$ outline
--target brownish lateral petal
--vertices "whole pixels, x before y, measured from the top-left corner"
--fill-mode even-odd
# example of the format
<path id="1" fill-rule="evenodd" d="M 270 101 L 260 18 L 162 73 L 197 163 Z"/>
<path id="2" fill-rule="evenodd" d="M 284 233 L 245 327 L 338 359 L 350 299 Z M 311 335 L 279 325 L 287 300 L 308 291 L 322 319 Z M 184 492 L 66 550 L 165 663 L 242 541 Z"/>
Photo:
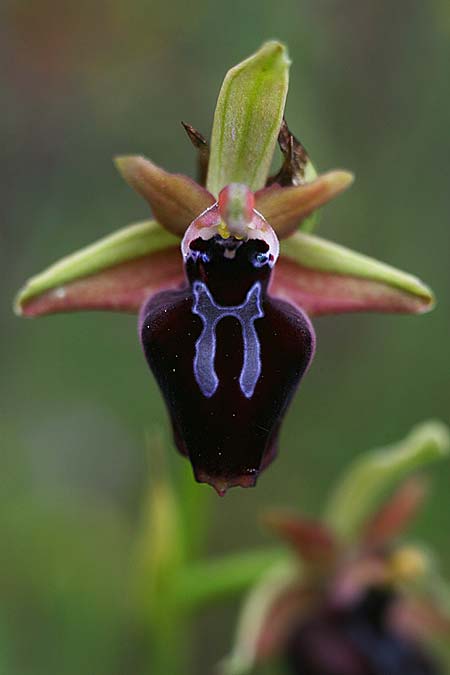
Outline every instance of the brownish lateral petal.
<path id="1" fill-rule="evenodd" d="M 385 545 L 392 539 L 401 534 L 415 516 L 422 504 L 427 492 L 427 482 L 419 477 L 412 477 L 403 483 L 390 498 L 367 523 L 363 534 L 365 542 L 370 546 L 376 547 Z"/>
<path id="2" fill-rule="evenodd" d="M 311 316 L 355 312 L 416 313 L 421 313 L 430 310 L 430 300 L 382 282 L 350 275 L 340 274 L 305 267 L 286 256 L 281 256 L 275 266 L 273 279 L 270 290 L 272 295 L 279 297 L 299 306 Z"/>
<path id="3" fill-rule="evenodd" d="M 302 220 L 314 211 L 328 202 L 350 186 L 353 181 L 353 174 L 347 171 L 335 170 L 322 175 L 313 181 L 302 185 L 290 187 L 279 187 L 275 185 L 258 191 L 255 196 L 255 206 L 272 226 L 281 239 L 288 237 L 297 229 Z"/>
<path id="4" fill-rule="evenodd" d="M 255 653 L 255 663 L 263 663 L 281 652 L 293 628 L 301 622 L 316 605 L 318 598 L 313 590 L 298 584 L 287 589 L 275 600 L 267 615 L 259 633 Z"/>
<path id="5" fill-rule="evenodd" d="M 166 229 L 175 235 L 182 236 L 188 226 L 198 215 L 215 202 L 213 196 L 204 188 L 187 176 L 169 173 L 142 156 L 124 156 L 115 158 L 115 163 L 120 173 L 129 184 L 133 188 L 147 200 L 157 221 Z"/>
<path id="6" fill-rule="evenodd" d="M 135 313 L 149 296 L 163 289 L 175 288 L 183 282 L 184 277 L 179 246 L 174 246 L 117 265 L 57 287 L 31 298 L 22 305 L 22 315 L 32 317 L 56 313 L 80 310 L 105 310 Z"/>
<path id="7" fill-rule="evenodd" d="M 314 564 L 328 562 L 332 563 L 337 550 L 337 543 L 333 533 L 320 522 L 301 518 L 295 514 L 280 512 L 269 512 L 264 518 L 264 522 L 281 537 L 289 542 L 304 561 Z"/>

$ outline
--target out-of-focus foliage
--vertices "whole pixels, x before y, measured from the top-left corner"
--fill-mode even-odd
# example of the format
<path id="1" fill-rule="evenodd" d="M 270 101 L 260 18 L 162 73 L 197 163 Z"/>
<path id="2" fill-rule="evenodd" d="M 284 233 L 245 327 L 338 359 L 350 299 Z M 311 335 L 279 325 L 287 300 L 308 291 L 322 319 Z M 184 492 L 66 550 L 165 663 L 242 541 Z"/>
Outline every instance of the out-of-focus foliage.
<path id="1" fill-rule="evenodd" d="M 128 569 L 147 477 L 143 429 L 165 424 L 163 407 L 139 350 L 134 317 L 98 315 L 49 317 L 38 322 L 19 321 L 12 314 L 11 299 L 23 280 L 57 258 L 129 222 L 147 218 L 146 208 L 121 181 L 110 160 L 115 154 L 144 153 L 171 170 L 194 174 L 194 156 L 180 123 L 181 118 L 209 135 L 216 96 L 225 71 L 273 36 L 287 42 L 294 65 L 286 115 L 291 129 L 306 145 L 318 170 L 344 165 L 357 174 L 353 190 L 322 212 L 319 233 L 416 273 L 429 282 L 439 299 L 435 312 L 423 317 L 346 317 L 317 320 L 318 353 L 309 377 L 295 400 L 282 437 L 283 455 L 254 491 L 232 491 L 216 508 L 210 548 L 217 553 L 263 542 L 263 535 L 254 528 L 257 512 L 267 503 L 318 511 L 332 479 L 357 448 L 383 445 L 425 417 L 448 418 L 450 304 L 448 157 L 450 153 L 448 63 L 450 56 L 450 11 L 445 0 L 424 3 L 419 0 L 326 3 L 322 0 L 247 3 L 171 2 L 24 2 L 9 0 L 3 5 L 0 26 L 2 174 L 0 184 L 1 341 L 0 416 L 0 671 L 13 675 L 144 672 L 146 637 L 136 633 L 128 608 Z M 416 528 L 450 565 L 448 533 L 448 469 L 435 476 L 435 495 Z M 202 637 L 193 672 L 205 673 L 228 645 L 234 612 L 214 611 L 197 625 Z M 172 453 L 173 464 L 184 461 Z"/>

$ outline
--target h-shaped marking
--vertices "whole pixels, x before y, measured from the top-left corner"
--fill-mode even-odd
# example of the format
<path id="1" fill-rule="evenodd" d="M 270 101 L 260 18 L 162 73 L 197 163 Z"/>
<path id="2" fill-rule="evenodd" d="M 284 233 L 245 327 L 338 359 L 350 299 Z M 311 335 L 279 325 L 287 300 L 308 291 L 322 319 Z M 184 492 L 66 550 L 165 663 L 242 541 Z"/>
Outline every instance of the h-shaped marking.
<path id="1" fill-rule="evenodd" d="M 200 281 L 195 281 L 193 285 L 193 293 L 195 300 L 191 311 L 202 319 L 203 325 L 203 330 L 196 343 L 194 362 L 194 374 L 197 382 L 204 396 L 209 398 L 215 393 L 219 385 L 219 380 L 215 371 L 214 364 L 216 352 L 216 326 L 221 319 L 228 316 L 236 318 L 241 324 L 243 344 L 243 363 L 239 379 L 240 388 L 246 398 L 251 398 L 261 373 L 260 343 L 253 321 L 264 316 L 261 306 L 261 287 L 260 282 L 256 282 L 248 292 L 245 300 L 241 305 L 233 306 L 221 306 L 216 303 L 206 285 Z"/>

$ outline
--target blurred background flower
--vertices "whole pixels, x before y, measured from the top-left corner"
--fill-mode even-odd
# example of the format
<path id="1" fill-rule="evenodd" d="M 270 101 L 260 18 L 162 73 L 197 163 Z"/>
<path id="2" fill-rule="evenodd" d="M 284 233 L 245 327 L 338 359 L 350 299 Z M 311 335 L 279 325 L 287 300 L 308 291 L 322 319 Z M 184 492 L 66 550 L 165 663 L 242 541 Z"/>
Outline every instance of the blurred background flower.
<path id="1" fill-rule="evenodd" d="M 140 661 L 138 646 L 128 654 L 122 608 L 127 599 L 127 569 L 147 472 L 141 430 L 161 423 L 164 407 L 135 347 L 135 317 L 85 316 L 51 317 L 31 326 L 12 317 L 9 301 L 22 280 L 60 256 L 139 217 L 136 199 L 118 176 L 109 158 L 120 152 L 144 152 L 169 170 L 194 174 L 194 157 L 179 120 L 186 119 L 207 135 L 218 90 L 224 72 L 272 36 L 287 42 L 294 65 L 286 114 L 291 127 L 310 151 L 318 170 L 345 165 L 358 176 L 355 188 L 323 213 L 318 234 L 415 272 L 430 283 L 441 303 L 433 313 L 422 318 L 357 316 L 317 320 L 316 325 L 320 354 L 290 412 L 283 433 L 284 456 L 255 492 L 232 494 L 216 515 L 209 548 L 217 553 L 266 541 L 266 535 L 253 526 L 257 512 L 267 503 L 298 504 L 301 511 L 317 511 L 337 470 L 359 449 L 401 436 L 415 420 L 431 415 L 448 419 L 448 337 L 450 329 L 449 208 L 448 174 L 450 98 L 448 83 L 450 11 L 445 0 L 364 3 L 348 0 L 335 5 L 319 0 L 287 1 L 282 9 L 267 0 L 244 4 L 161 2 L 33 2 L 5 1 L 0 26 L 2 172 L 0 250 L 2 270 L 1 337 L 2 342 L 0 490 L 1 538 L 0 668 L 11 675 L 65 675 L 92 671 L 99 675 L 118 672 L 126 655 L 129 670 Z M 203 673 L 228 646 L 235 608 L 208 611 L 196 624 L 198 643 L 194 672 Z M 436 474 L 436 494 L 414 528 L 442 553 L 444 567 L 449 568 L 447 468 Z M 173 453 L 173 464 L 183 461 Z"/>
<path id="2" fill-rule="evenodd" d="M 327 500 L 323 518 L 319 520 L 286 511 L 272 511 L 265 516 L 266 523 L 291 546 L 294 556 L 269 567 L 253 587 L 244 603 L 232 654 L 223 664 L 222 675 L 244 675 L 267 663 L 294 675 L 435 675 L 448 672 L 449 654 L 444 655 L 450 633 L 449 587 L 431 554 L 423 544 L 413 545 L 402 542 L 402 537 L 422 505 L 426 490 L 426 483 L 417 476 L 407 476 L 410 472 L 431 462 L 448 456 L 450 448 L 449 429 L 441 423 L 430 421 L 414 428 L 407 437 L 395 445 L 362 454 L 353 464 L 346 468 Z M 432 640 L 437 651 L 442 651 L 442 662 L 433 655 Z"/>

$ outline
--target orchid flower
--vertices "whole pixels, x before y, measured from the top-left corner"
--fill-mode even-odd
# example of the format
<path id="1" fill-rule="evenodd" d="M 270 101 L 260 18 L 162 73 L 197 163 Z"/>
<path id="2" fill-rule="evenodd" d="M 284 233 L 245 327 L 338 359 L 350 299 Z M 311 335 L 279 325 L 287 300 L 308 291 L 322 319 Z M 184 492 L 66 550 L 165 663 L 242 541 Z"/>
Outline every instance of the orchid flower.
<path id="1" fill-rule="evenodd" d="M 288 128 L 283 116 L 288 84 L 289 61 L 283 44 L 271 42 L 227 73 L 218 98 L 210 145 L 190 124 L 184 126 L 199 156 L 199 183 L 183 175 L 169 173 L 142 156 L 117 157 L 116 164 L 124 179 L 148 201 L 155 219 L 133 224 L 67 257 L 28 281 L 16 300 L 16 313 L 29 317 L 79 310 L 107 310 L 139 313 L 139 332 L 146 358 L 166 401 L 178 450 L 190 458 L 197 481 L 212 484 L 220 495 L 232 486 L 251 487 L 276 454 L 281 421 L 299 383 L 314 356 L 315 336 L 309 317 L 343 312 L 368 311 L 422 313 L 433 306 L 432 292 L 415 277 L 313 235 L 317 209 L 346 189 L 354 179 L 349 172 L 337 170 L 318 176 L 304 148 Z M 282 168 L 274 175 L 269 175 L 277 139 L 283 156 Z"/>
<path id="2" fill-rule="evenodd" d="M 266 524 L 291 548 L 291 555 L 267 568 L 250 592 L 244 604 L 232 653 L 221 669 L 222 675 L 245 675 L 263 664 L 283 661 L 291 675 L 436 675 L 445 672 L 431 651 L 441 652 L 444 663 L 448 656 L 442 648 L 450 635 L 450 610 L 448 584 L 441 576 L 435 560 L 425 546 L 402 541 L 401 537 L 421 507 L 429 486 L 422 476 L 409 473 L 429 462 L 448 457 L 450 445 L 449 429 L 439 422 L 429 421 L 417 427 L 400 443 L 358 457 L 333 491 L 322 520 L 305 517 L 290 511 L 273 511 L 265 517 Z"/>

